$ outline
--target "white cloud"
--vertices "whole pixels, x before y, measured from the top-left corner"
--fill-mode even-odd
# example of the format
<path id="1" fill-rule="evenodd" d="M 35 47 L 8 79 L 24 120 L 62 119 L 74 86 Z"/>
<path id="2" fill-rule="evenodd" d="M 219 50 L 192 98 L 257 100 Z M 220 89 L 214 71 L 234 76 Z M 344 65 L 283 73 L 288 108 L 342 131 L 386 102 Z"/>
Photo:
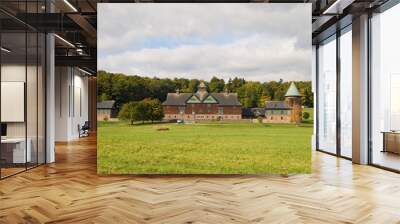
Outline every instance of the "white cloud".
<path id="1" fill-rule="evenodd" d="M 114 72 L 123 72 L 129 74 L 163 77 L 171 77 L 180 76 L 190 78 L 197 78 L 208 79 L 217 74 L 227 79 L 233 76 L 240 76 L 250 80 L 276 80 L 280 78 L 290 80 L 311 79 L 311 16 L 309 5 L 300 4 L 131 4 L 111 4 L 99 4 L 98 31 L 98 69 Z M 153 42 L 152 41 L 167 41 L 171 46 Z"/>

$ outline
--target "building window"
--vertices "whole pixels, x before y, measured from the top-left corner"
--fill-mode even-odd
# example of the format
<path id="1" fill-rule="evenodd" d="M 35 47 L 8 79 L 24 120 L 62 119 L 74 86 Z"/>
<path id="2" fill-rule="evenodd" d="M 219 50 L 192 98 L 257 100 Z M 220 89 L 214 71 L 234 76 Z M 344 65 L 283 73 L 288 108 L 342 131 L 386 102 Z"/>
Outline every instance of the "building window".
<path id="1" fill-rule="evenodd" d="M 218 114 L 222 114 L 220 115 L 224 114 L 224 108 L 223 107 L 219 107 L 218 110 Z"/>
<path id="2" fill-rule="evenodd" d="M 340 71 L 340 120 L 341 124 L 340 126 L 341 142 L 340 140 L 341 145 L 340 149 L 341 151 L 341 155 L 351 158 L 352 156 L 352 38 L 351 25 L 349 30 L 345 33 L 341 35 L 340 40 Z"/>
<path id="3" fill-rule="evenodd" d="M 372 140 L 372 151 L 371 155 L 372 163 L 375 164 L 397 170 L 400 170 L 399 161 L 400 137 L 397 131 L 400 131 L 400 103 L 399 99 L 400 91 L 400 64 L 398 58 L 398 54 L 400 50 L 400 46 L 398 41 L 400 37 L 398 30 L 398 22 L 400 18 L 400 3 L 383 12 L 373 16 L 371 21 L 372 31 L 372 59 L 372 71 L 370 83 L 371 85 L 371 97 L 370 101 L 371 105 L 371 123 L 370 128 Z"/>
<path id="4" fill-rule="evenodd" d="M 337 73 L 336 68 L 336 37 L 335 35 L 326 41 L 320 44 L 318 51 L 318 106 L 317 104 L 318 110 L 318 141 L 319 149 L 336 154 L 336 94 L 336 77 Z"/>

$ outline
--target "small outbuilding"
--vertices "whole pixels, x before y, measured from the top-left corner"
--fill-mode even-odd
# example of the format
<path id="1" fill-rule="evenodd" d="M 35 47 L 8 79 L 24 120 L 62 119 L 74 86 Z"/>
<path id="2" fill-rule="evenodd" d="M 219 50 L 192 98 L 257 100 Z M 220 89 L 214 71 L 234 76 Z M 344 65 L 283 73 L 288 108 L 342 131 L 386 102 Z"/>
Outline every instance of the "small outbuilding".
<path id="1" fill-rule="evenodd" d="M 109 100 L 105 101 L 97 102 L 97 119 L 98 121 L 109 120 L 113 118 L 116 118 L 115 101 L 113 100 Z"/>
<path id="2" fill-rule="evenodd" d="M 265 106 L 265 122 L 272 123 L 297 123 L 301 122 L 302 107 L 301 106 L 301 99 L 302 97 L 296 86 L 294 82 L 292 82 L 285 96 L 285 101 L 266 101 Z"/>

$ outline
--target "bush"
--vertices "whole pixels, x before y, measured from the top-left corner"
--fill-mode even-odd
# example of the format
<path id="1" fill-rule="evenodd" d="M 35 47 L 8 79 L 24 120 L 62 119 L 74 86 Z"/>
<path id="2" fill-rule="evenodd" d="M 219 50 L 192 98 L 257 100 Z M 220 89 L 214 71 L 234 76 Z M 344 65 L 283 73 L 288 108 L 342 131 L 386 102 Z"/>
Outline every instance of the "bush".
<path id="1" fill-rule="evenodd" d="M 310 114 L 307 112 L 303 112 L 303 119 L 307 120 L 308 119 L 310 118 Z"/>
<path id="2" fill-rule="evenodd" d="M 257 118 L 258 123 L 263 123 L 263 118 L 260 116 L 258 117 Z"/>
<path id="3" fill-rule="evenodd" d="M 106 115 L 103 119 L 103 121 L 108 121 L 109 119 Z"/>

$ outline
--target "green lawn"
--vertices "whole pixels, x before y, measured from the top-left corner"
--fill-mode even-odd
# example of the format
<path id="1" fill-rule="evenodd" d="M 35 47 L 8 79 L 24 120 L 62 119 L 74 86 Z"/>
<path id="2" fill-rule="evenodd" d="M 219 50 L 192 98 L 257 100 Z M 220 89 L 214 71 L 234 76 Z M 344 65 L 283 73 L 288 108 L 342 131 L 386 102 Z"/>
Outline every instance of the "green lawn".
<path id="1" fill-rule="evenodd" d="M 182 125 L 174 124 L 156 124 L 132 125 L 122 122 L 109 122 L 99 121 L 98 126 L 98 152 L 97 165 L 98 173 L 105 174 L 280 174 L 311 173 L 311 148 L 310 144 L 312 131 L 312 124 L 303 124 L 299 126 L 288 124 L 262 124 L 240 123 L 231 124 L 225 123 L 189 124 Z M 167 127 L 170 131 L 156 131 L 161 127 Z"/>

